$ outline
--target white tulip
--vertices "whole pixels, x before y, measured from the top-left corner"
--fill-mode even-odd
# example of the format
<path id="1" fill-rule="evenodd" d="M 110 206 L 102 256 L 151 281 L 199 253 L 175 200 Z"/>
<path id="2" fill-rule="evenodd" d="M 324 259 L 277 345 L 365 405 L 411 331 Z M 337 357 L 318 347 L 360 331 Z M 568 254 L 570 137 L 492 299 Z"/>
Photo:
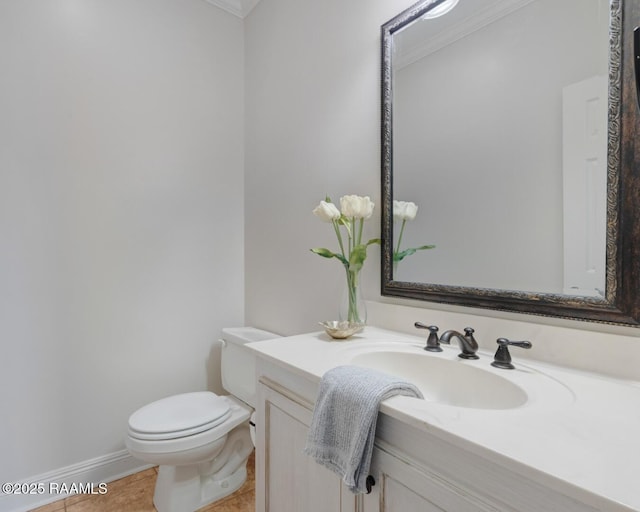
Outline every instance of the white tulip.
<path id="1" fill-rule="evenodd" d="M 313 214 L 320 218 L 323 222 L 327 222 L 329 223 L 339 219 L 341 217 L 341 213 L 334 204 L 326 201 L 321 201 L 319 205 L 313 210 Z"/>
<path id="2" fill-rule="evenodd" d="M 364 219 L 371 218 L 375 205 L 368 196 L 347 195 L 340 198 L 341 211 L 344 216 L 349 218 Z"/>
<path id="3" fill-rule="evenodd" d="M 416 218 L 418 207 L 415 203 L 411 202 L 393 200 L 393 212 L 394 220 L 403 220 L 401 221 L 412 220 Z"/>

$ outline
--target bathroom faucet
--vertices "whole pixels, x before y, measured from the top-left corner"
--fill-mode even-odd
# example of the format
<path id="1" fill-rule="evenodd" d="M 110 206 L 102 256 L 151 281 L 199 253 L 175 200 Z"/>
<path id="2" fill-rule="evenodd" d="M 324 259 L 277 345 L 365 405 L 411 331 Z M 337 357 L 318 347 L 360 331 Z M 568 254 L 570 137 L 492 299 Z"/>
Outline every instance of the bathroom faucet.
<path id="1" fill-rule="evenodd" d="M 461 351 L 461 353 L 457 356 L 464 359 L 480 359 L 476 354 L 479 347 L 473 336 L 474 330 L 473 328 L 468 327 L 464 329 L 464 335 L 457 331 L 453 330 L 446 330 L 441 336 L 439 341 L 442 343 L 450 344 L 450 340 L 453 336 L 458 339 Z"/>

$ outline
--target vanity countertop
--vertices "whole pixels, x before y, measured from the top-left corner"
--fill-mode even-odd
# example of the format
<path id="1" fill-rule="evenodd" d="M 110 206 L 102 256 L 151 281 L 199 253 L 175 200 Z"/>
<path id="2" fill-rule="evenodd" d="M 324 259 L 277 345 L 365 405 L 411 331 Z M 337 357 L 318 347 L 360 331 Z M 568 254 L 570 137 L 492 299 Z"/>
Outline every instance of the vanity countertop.
<path id="1" fill-rule="evenodd" d="M 516 408 L 491 410 L 452 406 L 401 396 L 391 398 L 381 403 L 380 412 L 517 472 L 526 477 L 599 509 L 614 512 L 640 511 L 640 493 L 636 487 L 640 468 L 640 382 L 625 381 L 536 362 L 521 357 L 521 353 L 513 354 L 516 370 L 497 370 L 489 366 L 494 354 L 481 351 L 479 361 L 458 361 L 462 364 L 483 365 L 507 379 L 521 383 L 535 373 L 555 382 L 559 391 L 546 396 L 544 388 L 532 391 L 526 404 Z M 332 340 L 323 332 L 312 333 L 253 343 L 251 347 L 262 358 L 310 381 L 319 383 L 323 374 L 335 366 L 349 364 L 355 354 L 398 344 L 404 350 L 413 350 L 424 346 L 424 338 L 367 326 L 363 332 L 345 341 Z M 457 346 L 443 346 L 443 357 L 456 358 Z"/>

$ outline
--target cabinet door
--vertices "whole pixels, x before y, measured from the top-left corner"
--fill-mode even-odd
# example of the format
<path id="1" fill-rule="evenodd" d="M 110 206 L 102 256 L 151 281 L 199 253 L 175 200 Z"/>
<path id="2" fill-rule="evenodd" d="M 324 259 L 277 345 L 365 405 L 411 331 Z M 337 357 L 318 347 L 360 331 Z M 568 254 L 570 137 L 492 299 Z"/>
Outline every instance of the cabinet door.
<path id="1" fill-rule="evenodd" d="M 371 494 L 363 496 L 363 512 L 495 512 L 499 510 L 494 504 L 486 503 L 459 486 L 445 480 L 441 476 L 412 464 L 408 457 L 404 457 L 400 454 L 393 455 L 379 448 L 375 448 L 371 468 L 376 481 Z"/>
<path id="2" fill-rule="evenodd" d="M 300 399 L 293 393 L 272 383 L 268 385 L 261 383 L 258 387 L 258 411 L 256 425 L 257 438 L 256 465 L 256 511 L 264 512 L 355 512 L 355 499 L 343 485 L 339 476 L 317 463 L 303 452 L 312 415 L 311 405 Z"/>

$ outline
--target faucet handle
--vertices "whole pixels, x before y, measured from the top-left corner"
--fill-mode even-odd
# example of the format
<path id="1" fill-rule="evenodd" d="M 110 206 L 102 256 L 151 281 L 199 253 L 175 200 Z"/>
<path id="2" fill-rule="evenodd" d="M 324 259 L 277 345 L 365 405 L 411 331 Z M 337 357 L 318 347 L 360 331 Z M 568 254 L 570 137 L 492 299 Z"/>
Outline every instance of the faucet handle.
<path id="1" fill-rule="evenodd" d="M 498 368 L 507 369 L 513 369 L 516 367 L 511 363 L 512 359 L 508 349 L 509 345 L 527 349 L 533 348 L 531 342 L 527 341 L 511 341 L 505 338 L 498 338 L 496 341 L 499 346 L 495 354 L 494 360 L 491 365 Z"/>
<path id="2" fill-rule="evenodd" d="M 437 326 L 433 325 L 428 326 L 420 322 L 415 322 L 414 325 L 416 328 L 429 330 L 429 334 L 426 345 L 423 350 L 434 352 L 442 352 L 443 350 L 440 345 L 437 333 L 439 329 Z"/>

